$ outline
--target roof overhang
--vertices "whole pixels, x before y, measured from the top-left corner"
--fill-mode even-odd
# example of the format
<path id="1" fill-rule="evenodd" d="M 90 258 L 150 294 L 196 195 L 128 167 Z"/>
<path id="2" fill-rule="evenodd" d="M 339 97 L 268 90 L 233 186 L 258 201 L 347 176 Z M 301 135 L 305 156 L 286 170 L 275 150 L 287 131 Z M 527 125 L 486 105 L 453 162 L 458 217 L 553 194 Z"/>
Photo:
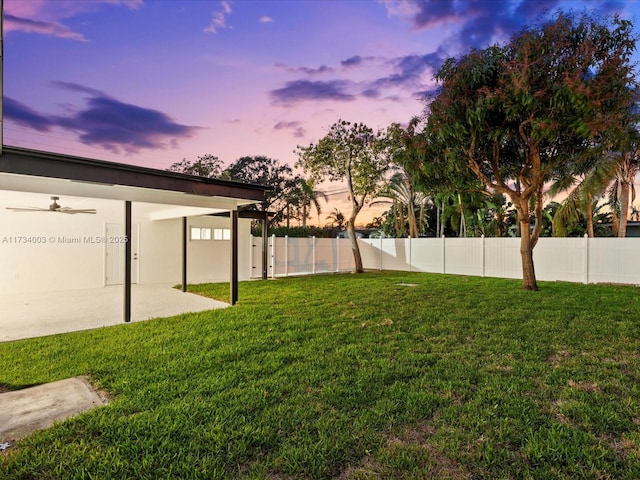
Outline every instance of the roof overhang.
<path id="1" fill-rule="evenodd" d="M 267 187 L 239 182 L 193 176 L 142 167 L 13 147 L 4 146 L 0 158 L 0 190 L 118 200 L 185 207 L 195 207 L 216 211 L 230 211 L 264 201 L 264 197 Z M 165 209 L 163 213 L 155 213 L 155 219 L 183 216 L 185 209 Z M 193 215 L 198 209 L 192 209 Z"/>

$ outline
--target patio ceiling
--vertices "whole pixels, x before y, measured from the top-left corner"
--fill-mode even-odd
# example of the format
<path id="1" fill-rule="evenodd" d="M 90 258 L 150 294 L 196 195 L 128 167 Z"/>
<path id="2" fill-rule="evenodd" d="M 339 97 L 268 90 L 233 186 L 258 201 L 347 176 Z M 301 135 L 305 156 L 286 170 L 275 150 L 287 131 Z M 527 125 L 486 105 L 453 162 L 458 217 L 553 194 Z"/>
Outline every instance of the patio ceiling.
<path id="1" fill-rule="evenodd" d="M 220 213 L 227 212 L 235 207 L 237 203 L 228 199 L 208 199 L 190 195 L 159 191 L 151 192 L 137 191 L 129 191 L 125 193 L 124 189 L 112 187 L 100 193 L 102 185 L 82 185 L 72 184 L 69 189 L 63 180 L 38 178 L 36 182 L 31 182 L 32 178 L 16 178 L 17 176 L 0 173 L 0 210 L 9 207 L 28 207 L 47 208 L 51 203 L 51 196 L 59 197 L 58 203 L 64 207 L 96 209 L 98 214 L 103 214 L 113 210 L 122 211 L 123 194 L 130 197 L 147 198 L 151 201 L 136 201 L 133 205 L 133 213 L 135 217 L 143 217 L 152 220 L 159 220 Z M 198 206 L 204 203 L 215 204 L 217 208 Z M 27 184 L 33 184 L 34 190 L 23 190 Z M 34 212 L 27 215 L 40 215 L 40 213 Z M 16 215 L 24 213 L 16 211 Z M 12 190 L 17 187 L 22 190 Z"/>

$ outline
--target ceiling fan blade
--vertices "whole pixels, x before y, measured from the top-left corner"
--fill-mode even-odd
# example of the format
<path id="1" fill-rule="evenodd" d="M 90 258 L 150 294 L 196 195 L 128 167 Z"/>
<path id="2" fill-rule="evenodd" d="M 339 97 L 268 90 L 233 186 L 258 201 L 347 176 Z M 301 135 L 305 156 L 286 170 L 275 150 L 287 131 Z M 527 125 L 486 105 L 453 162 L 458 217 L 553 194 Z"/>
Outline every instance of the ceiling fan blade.
<path id="1" fill-rule="evenodd" d="M 53 210 L 60 213 L 71 214 L 76 214 L 80 213 L 87 214 L 95 214 L 98 212 L 94 209 L 75 209 L 67 207 L 63 207 L 55 210 Z"/>
<path id="2" fill-rule="evenodd" d="M 97 213 L 96 209 L 83 209 L 79 208 L 77 209 L 69 207 L 63 207 L 58 203 L 59 197 L 57 196 L 52 196 L 51 198 L 52 202 L 48 208 L 31 207 L 4 207 L 7 209 L 12 211 L 21 212 L 53 212 L 69 214 L 95 214 Z"/>
<path id="3" fill-rule="evenodd" d="M 42 212 L 51 211 L 48 209 L 46 209 L 34 207 L 27 207 L 23 208 L 15 207 L 5 207 L 7 210 L 19 212 Z"/>

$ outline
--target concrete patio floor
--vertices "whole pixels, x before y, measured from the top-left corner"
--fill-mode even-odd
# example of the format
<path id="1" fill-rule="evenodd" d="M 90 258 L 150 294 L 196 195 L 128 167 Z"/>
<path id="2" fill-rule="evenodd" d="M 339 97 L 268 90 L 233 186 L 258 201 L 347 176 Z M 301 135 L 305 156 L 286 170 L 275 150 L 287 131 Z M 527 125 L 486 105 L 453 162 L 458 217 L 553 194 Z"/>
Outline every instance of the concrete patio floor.
<path id="1" fill-rule="evenodd" d="M 15 294 L 0 294 L 0 342 L 29 338 L 123 324 L 123 286 L 109 286 L 104 288 L 54 292 Z M 203 311 L 230 306 L 225 303 L 175 289 L 170 285 L 137 285 L 132 285 L 131 296 L 132 300 L 131 315 L 132 322 L 177 315 L 182 313 Z"/>

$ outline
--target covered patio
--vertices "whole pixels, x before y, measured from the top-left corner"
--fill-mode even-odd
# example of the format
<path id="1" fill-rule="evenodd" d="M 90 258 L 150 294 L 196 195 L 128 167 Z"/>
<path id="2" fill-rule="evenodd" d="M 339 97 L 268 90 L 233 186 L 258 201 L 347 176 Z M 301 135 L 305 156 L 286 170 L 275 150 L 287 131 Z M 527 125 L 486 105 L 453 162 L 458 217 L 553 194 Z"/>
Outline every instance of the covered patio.
<path id="1" fill-rule="evenodd" d="M 256 218 L 256 205 L 263 201 L 266 187 L 238 182 L 199 177 L 129 165 L 13 147 L 3 146 L 0 162 L 0 202 L 4 215 L 0 223 L 0 246 L 4 251 L 5 272 L 0 280 L 0 341 L 173 315 L 186 312 L 207 310 L 227 305 L 186 293 L 186 284 L 204 276 L 203 269 L 225 270 L 224 279 L 230 283 L 229 304 L 234 305 L 238 299 L 239 266 L 247 261 L 239 256 L 238 238 L 244 238 L 238 226 L 240 218 Z M 203 245 L 192 241 L 190 227 L 213 221 L 223 223 L 226 243 Z M 103 238 L 115 221 L 122 226 L 121 238 L 125 238 L 115 261 L 109 245 L 87 246 L 96 238 Z M 78 215 L 46 210 L 48 199 L 60 197 L 79 210 L 92 209 L 97 215 Z M 202 266 L 198 257 L 205 248 L 215 248 L 224 254 L 226 262 Z M 27 251 L 27 245 L 17 245 L 13 242 L 26 235 L 34 236 L 37 231 L 41 242 L 59 245 L 40 245 Z M 74 235 L 64 235 L 39 228 L 54 218 L 54 229 L 73 228 Z M 118 270 L 122 278 L 114 283 L 107 281 L 110 269 Z M 138 221 L 152 225 L 137 239 Z M 105 266 L 104 256 L 96 258 L 95 250 L 111 256 L 110 264 Z M 67 239 L 86 245 L 60 246 Z M 182 283 L 182 292 L 170 287 Z M 45 207 L 32 213 L 32 205 Z M 30 206 L 26 209 L 10 209 L 16 206 Z M 86 283 L 89 269 L 93 280 Z M 16 253 L 21 260 L 12 261 Z M 79 274 L 74 284 L 74 271 Z"/>

